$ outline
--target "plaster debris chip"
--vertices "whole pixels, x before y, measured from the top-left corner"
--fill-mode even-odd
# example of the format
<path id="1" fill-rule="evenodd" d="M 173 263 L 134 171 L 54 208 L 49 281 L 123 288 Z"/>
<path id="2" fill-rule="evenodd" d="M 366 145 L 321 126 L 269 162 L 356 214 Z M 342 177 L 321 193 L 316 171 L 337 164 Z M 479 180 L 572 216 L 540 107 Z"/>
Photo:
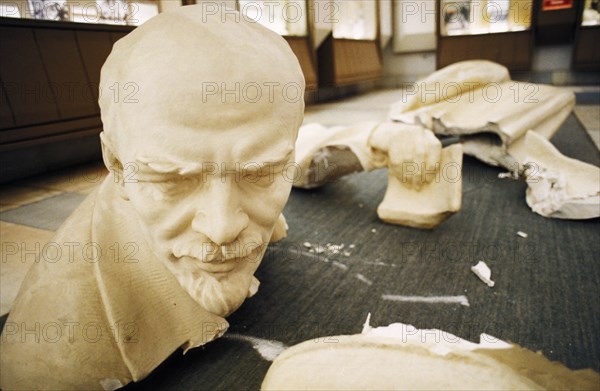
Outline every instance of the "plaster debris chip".
<path id="1" fill-rule="evenodd" d="M 491 280 L 491 271 L 490 269 L 485 262 L 481 261 L 479 261 L 476 265 L 471 267 L 471 270 L 477 277 L 491 288 L 495 285 L 495 282 Z"/>

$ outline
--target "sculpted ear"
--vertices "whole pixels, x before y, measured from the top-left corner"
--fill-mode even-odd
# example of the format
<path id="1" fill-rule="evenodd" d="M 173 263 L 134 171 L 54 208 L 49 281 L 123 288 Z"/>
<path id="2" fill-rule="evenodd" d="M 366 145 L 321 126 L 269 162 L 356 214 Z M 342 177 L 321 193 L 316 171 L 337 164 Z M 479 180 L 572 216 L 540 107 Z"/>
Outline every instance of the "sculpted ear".
<path id="1" fill-rule="evenodd" d="M 113 183 L 118 186 L 119 190 L 119 195 L 126 200 L 130 200 L 125 190 L 124 185 L 123 165 L 122 164 L 117 157 L 113 152 L 108 142 L 106 137 L 102 131 L 100 135 L 101 144 L 103 161 L 106 167 L 112 175 L 113 179 Z"/>

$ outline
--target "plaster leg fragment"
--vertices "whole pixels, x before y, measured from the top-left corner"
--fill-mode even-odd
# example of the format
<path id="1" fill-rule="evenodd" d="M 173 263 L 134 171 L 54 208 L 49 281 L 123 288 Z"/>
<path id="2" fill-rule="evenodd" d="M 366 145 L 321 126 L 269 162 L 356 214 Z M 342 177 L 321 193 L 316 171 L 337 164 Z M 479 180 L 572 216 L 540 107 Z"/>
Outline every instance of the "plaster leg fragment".
<path id="1" fill-rule="evenodd" d="M 503 66 L 486 61 L 473 60 L 460 62 L 437 71 L 416 83 L 424 91 L 435 91 L 438 85 L 456 85 L 454 95 L 440 94 L 412 94 L 406 102 L 398 102 L 392 105 L 389 116 L 391 120 L 407 124 L 417 124 L 433 130 L 436 134 L 459 136 L 463 145 L 465 154 L 473 156 L 488 164 L 505 167 L 510 170 L 519 169 L 516 165 L 515 153 L 513 146 L 519 142 L 528 130 L 533 130 L 547 139 L 551 138 L 573 109 L 575 102 L 574 93 L 553 86 L 512 81 L 508 76 L 508 72 Z M 419 101 L 414 98 L 426 98 Z"/>
<path id="2" fill-rule="evenodd" d="M 377 210 L 379 218 L 388 223 L 404 225 L 417 228 L 434 228 L 460 209 L 462 196 L 462 177 L 461 173 L 462 161 L 462 146 L 455 144 L 442 149 L 442 153 L 439 170 L 435 173 L 436 177 L 433 181 L 424 184 L 420 189 L 406 186 L 405 181 L 395 176 L 390 169 L 388 176 L 388 186 L 383 200 Z"/>
<path id="3" fill-rule="evenodd" d="M 471 271 L 482 281 L 491 288 L 495 285 L 495 282 L 491 280 L 491 271 L 485 262 L 481 261 L 479 261 L 477 265 L 471 267 Z"/>
<path id="4" fill-rule="evenodd" d="M 432 329 L 418 329 L 411 325 L 396 322 L 386 327 L 371 327 L 367 318 L 361 334 L 327 337 L 318 341 L 329 340 L 337 343 L 315 343 L 314 339 L 291 347 L 282 353 L 272 364 L 262 384 L 262 390 L 374 390 L 456 389 L 465 390 L 522 390 L 566 389 L 595 390 L 600 382 L 600 375 L 591 369 L 572 371 L 559 363 L 550 361 L 544 356 L 485 334 L 481 334 L 479 343 L 470 342 L 442 330 Z"/>
<path id="5" fill-rule="evenodd" d="M 452 101 L 455 97 L 463 92 L 470 91 L 476 88 L 480 88 L 491 83 L 499 83 L 510 80 L 510 75 L 508 69 L 500 64 L 485 60 L 468 60 L 454 63 L 434 72 L 426 77 L 421 79 L 415 83 L 416 91 L 412 94 L 407 92 L 401 101 L 396 102 L 391 106 L 390 115 L 398 114 L 412 111 L 422 107 L 435 104 L 441 101 Z M 443 94 L 431 94 L 432 89 L 436 91 L 435 86 L 452 86 L 452 88 L 444 88 Z"/>
<path id="6" fill-rule="evenodd" d="M 531 130 L 526 135 L 524 141 L 528 148 L 520 152 L 519 161 L 529 168 L 524 171 L 528 188 L 526 192 L 526 202 L 534 212 L 546 217 L 566 219 L 588 219 L 600 216 L 600 168 L 584 162 L 564 156 L 547 140 Z"/>

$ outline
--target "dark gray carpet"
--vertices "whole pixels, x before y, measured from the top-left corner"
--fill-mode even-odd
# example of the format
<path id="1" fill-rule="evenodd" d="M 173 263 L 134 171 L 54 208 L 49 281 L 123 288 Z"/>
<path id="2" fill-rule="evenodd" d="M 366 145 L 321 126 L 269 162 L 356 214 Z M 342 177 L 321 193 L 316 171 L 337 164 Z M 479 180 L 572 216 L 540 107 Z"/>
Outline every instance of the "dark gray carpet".
<path id="1" fill-rule="evenodd" d="M 290 227 L 289 238 L 270 247 L 257 275 L 262 283 L 259 293 L 229 318 L 232 333 L 279 341 L 291 345 L 310 339 L 333 335 L 359 333 L 368 312 L 372 313 L 371 325 L 380 327 L 395 322 L 408 323 L 420 328 L 439 328 L 473 341 L 483 332 L 517 343 L 534 351 L 542 350 L 551 360 L 558 360 L 573 368 L 600 368 L 599 221 L 567 221 L 544 218 L 531 212 L 524 200 L 526 185 L 522 182 L 496 178 L 500 169 L 487 166 L 471 158 L 464 158 L 464 189 L 462 210 L 434 231 L 425 231 L 384 224 L 377 218 L 376 209 L 384 194 L 386 183 L 386 170 L 350 176 L 315 191 L 293 191 L 285 211 Z M 245 342 L 224 338 L 184 355 L 177 351 L 144 381 L 128 386 L 128 390 L 151 389 L 170 390 L 193 389 L 258 389 L 270 364 Z M 553 140 L 563 153 L 597 165 L 600 161 L 597 150 L 574 116 L 570 116 Z M 466 295 L 471 305 L 404 303 L 382 300 L 384 294 L 413 295 Z M 305 242 L 322 245 L 343 243 L 351 256 L 314 256 L 301 246 Z M 468 268 L 483 259 L 491 267 L 496 286 L 488 289 Z M 516 236 L 517 230 L 529 233 L 527 239 Z"/>

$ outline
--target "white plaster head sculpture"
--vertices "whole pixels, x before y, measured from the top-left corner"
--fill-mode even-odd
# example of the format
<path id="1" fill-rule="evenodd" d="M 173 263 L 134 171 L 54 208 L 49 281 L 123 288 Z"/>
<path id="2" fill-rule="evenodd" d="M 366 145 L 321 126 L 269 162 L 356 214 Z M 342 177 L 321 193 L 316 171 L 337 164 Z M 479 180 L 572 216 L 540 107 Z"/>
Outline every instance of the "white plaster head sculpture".
<path id="1" fill-rule="evenodd" d="M 253 277 L 272 234 L 281 238 L 284 224 L 281 214 L 293 184 L 280 171 L 294 159 L 294 147 L 304 108 L 304 80 L 298 61 L 283 38 L 233 11 L 199 4 L 158 15 L 116 43 L 102 70 L 100 103 L 104 131 L 101 135 L 104 161 L 111 172 L 97 190 L 87 198 L 55 234 L 53 252 L 42 254 L 26 276 L 3 330 L 0 363 L 0 389 L 113 389 L 143 378 L 177 349 L 198 347 L 222 335 L 229 325 L 223 318 L 239 307 L 246 298 L 256 292 L 258 281 Z M 52 333 L 26 333 L 50 325 Z"/>
<path id="2" fill-rule="evenodd" d="M 283 39 L 255 23 L 246 22 L 235 13 L 206 14 L 201 7 L 186 7 L 179 12 L 163 15 L 152 24 L 144 25 L 117 44 L 102 69 L 101 90 L 106 91 L 120 85 L 135 91 L 135 104 L 106 93 L 100 99 L 104 129 L 103 152 L 107 165 L 125 168 L 120 185 L 153 250 L 172 272 L 189 294 L 208 310 L 220 316 L 226 316 L 238 307 L 246 297 L 255 271 L 290 192 L 291 183 L 279 172 L 292 158 L 298 128 L 302 121 L 304 80 L 297 59 Z M 128 173 L 135 181 L 128 180 Z"/>

